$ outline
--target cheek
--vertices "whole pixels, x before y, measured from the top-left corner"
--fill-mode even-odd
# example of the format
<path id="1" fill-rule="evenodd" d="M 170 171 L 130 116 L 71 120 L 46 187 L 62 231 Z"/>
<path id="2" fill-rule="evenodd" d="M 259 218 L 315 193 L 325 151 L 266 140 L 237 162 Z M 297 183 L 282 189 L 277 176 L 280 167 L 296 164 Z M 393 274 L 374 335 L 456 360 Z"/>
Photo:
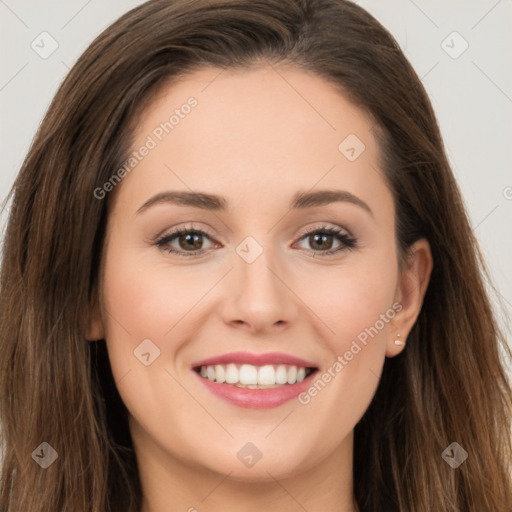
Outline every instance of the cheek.
<path id="1" fill-rule="evenodd" d="M 117 250 L 113 248 L 106 259 L 104 276 L 105 284 L 103 290 L 105 305 L 115 319 L 109 318 L 107 322 L 115 332 L 124 327 L 125 335 L 129 332 L 132 339 L 153 336 L 160 340 L 173 326 L 199 299 L 205 290 L 207 283 L 200 283 L 193 269 L 180 268 L 173 271 L 163 263 L 151 264 L 131 252 L 129 248 Z"/>
<path id="2" fill-rule="evenodd" d="M 305 302 L 322 321 L 330 333 L 328 337 L 335 353 L 339 355 L 349 349 L 352 341 L 358 339 L 363 342 L 369 330 L 376 337 L 375 328 L 383 336 L 389 327 L 389 321 L 396 314 L 392 307 L 394 300 L 397 278 L 397 268 L 392 258 L 382 258 L 381 262 L 376 259 L 372 262 L 366 261 L 362 264 L 348 265 L 344 268 L 330 268 L 304 281 L 301 293 L 306 298 Z"/>
<path id="3" fill-rule="evenodd" d="M 312 393 L 321 402 L 327 402 L 325 410 L 350 411 L 357 416 L 362 416 L 376 389 L 385 358 L 386 343 L 391 329 L 391 322 L 399 309 L 394 302 L 398 270 L 390 253 L 389 257 L 373 260 L 372 264 L 358 265 L 331 273 L 329 280 L 322 281 L 323 287 L 309 288 L 315 292 L 309 294 L 310 303 L 329 330 L 329 335 L 323 338 L 324 345 L 330 355 L 318 377 L 322 381 Z M 329 388 L 329 392 L 323 393 L 324 387 Z"/>
<path id="4" fill-rule="evenodd" d="M 133 248 L 116 245 L 113 241 L 105 260 L 104 273 L 103 300 L 105 307 L 105 335 L 112 372 L 122 399 L 128 410 L 142 422 L 149 421 L 146 426 L 149 431 L 157 425 L 169 425 L 169 419 L 161 407 L 161 403 L 173 403 L 173 412 L 190 409 L 190 396 L 164 370 L 169 369 L 174 373 L 173 361 L 182 342 L 175 343 L 169 332 L 174 329 L 176 339 L 187 336 L 189 327 L 187 315 L 212 284 L 207 280 L 201 279 L 190 269 L 178 268 L 173 271 L 166 264 L 144 261 Z M 150 353 L 151 363 L 146 366 L 141 358 L 146 351 Z M 179 430 L 179 422 L 172 427 Z M 154 411 L 160 411 L 161 418 Z"/>
<path id="5" fill-rule="evenodd" d="M 197 302 L 198 294 L 196 287 L 180 286 L 186 283 L 186 279 L 171 279 L 167 268 L 168 279 L 164 268 L 159 265 L 149 265 L 140 259 L 132 249 L 118 244 L 113 240 L 109 247 L 104 264 L 103 280 L 103 292 L 105 335 L 113 374 L 116 380 L 121 378 L 129 371 L 133 372 L 130 377 L 146 375 L 143 370 L 157 368 L 164 364 L 169 351 L 169 337 L 165 336 L 193 305 L 193 299 Z M 137 357 L 149 351 L 154 362 L 146 368 Z M 195 295 L 189 290 L 196 290 Z"/>
<path id="6" fill-rule="evenodd" d="M 331 453 L 333 440 L 340 439 L 349 434 L 365 413 L 375 394 L 385 358 L 385 348 L 390 322 L 397 312 L 393 308 L 397 271 L 391 254 L 360 264 L 355 264 L 345 268 L 329 269 L 329 278 L 317 280 L 317 287 L 311 279 L 302 290 L 303 295 L 309 288 L 308 303 L 326 327 L 325 336 L 320 338 L 328 357 L 323 360 L 323 366 L 309 388 L 298 397 L 304 416 L 302 429 L 314 431 L 314 425 L 324 425 L 317 431 L 312 457 Z"/>
<path id="7" fill-rule="evenodd" d="M 344 281 L 342 291 L 335 296 L 335 310 L 331 308 L 332 321 L 335 326 L 338 354 L 350 347 L 346 343 L 357 340 L 364 344 L 368 332 L 372 332 L 372 339 L 380 334 L 385 335 L 387 330 L 390 317 L 389 311 L 393 304 L 394 288 L 394 283 L 384 277 L 377 283 L 367 284 L 364 278 L 360 278 L 356 275 L 352 275 Z"/>

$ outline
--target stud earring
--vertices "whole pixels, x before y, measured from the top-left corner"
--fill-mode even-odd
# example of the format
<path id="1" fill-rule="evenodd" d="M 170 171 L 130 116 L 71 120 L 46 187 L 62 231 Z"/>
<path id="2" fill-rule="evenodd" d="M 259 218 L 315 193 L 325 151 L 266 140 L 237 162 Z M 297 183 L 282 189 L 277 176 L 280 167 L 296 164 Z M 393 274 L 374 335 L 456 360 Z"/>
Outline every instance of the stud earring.
<path id="1" fill-rule="evenodd" d="M 405 343 L 404 341 L 399 339 L 395 339 L 394 343 L 397 345 L 403 346 Z M 400 334 L 397 334 L 397 338 L 400 337 Z"/>

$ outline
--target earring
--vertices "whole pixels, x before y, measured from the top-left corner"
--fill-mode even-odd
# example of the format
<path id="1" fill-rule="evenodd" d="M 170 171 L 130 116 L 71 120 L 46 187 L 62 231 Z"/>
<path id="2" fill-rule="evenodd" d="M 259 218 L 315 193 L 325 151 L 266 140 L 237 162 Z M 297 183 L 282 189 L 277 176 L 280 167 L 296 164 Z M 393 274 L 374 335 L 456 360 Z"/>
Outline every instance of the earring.
<path id="1" fill-rule="evenodd" d="M 404 341 L 399 339 L 395 339 L 394 343 L 397 345 L 403 346 L 405 343 Z M 400 337 L 400 334 L 397 333 L 397 338 Z"/>

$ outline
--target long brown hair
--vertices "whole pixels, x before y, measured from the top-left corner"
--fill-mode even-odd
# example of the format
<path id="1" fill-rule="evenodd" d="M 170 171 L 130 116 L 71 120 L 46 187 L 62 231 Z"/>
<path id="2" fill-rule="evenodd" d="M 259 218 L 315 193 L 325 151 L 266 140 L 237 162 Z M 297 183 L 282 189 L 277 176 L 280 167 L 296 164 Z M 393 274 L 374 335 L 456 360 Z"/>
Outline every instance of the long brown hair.
<path id="1" fill-rule="evenodd" d="M 428 238 L 435 263 L 421 312 L 402 355 L 386 360 L 377 393 L 355 430 L 354 463 L 354 493 L 361 512 L 511 512 L 512 492 L 510 473 L 512 392 L 499 353 L 512 354 L 496 324 L 485 287 L 487 275 L 444 149 L 436 118 L 423 86 L 391 34 L 363 9 L 345 0 L 152 0 L 128 12 L 96 38 L 83 54 L 60 87 L 36 135 L 11 192 L 12 204 L 3 250 L 0 308 L 0 405 L 3 457 L 0 503 L 1 512 L 95 511 L 99 512 L 140 511 L 141 488 L 124 406 L 113 382 L 104 341 L 90 343 L 84 338 L 92 308 L 99 304 L 99 272 L 110 196 L 98 200 L 94 194 L 128 158 L 135 119 L 161 86 L 205 65 L 223 68 L 248 67 L 258 62 L 289 63 L 314 73 L 339 87 L 340 91 L 375 120 L 382 156 L 381 167 L 395 199 L 398 243 L 403 255 L 417 238 Z M 30 456 L 45 441 L 58 452 L 58 460 L 44 470 Z M 455 470 L 440 455 L 454 441 L 468 453 L 468 459 Z"/>

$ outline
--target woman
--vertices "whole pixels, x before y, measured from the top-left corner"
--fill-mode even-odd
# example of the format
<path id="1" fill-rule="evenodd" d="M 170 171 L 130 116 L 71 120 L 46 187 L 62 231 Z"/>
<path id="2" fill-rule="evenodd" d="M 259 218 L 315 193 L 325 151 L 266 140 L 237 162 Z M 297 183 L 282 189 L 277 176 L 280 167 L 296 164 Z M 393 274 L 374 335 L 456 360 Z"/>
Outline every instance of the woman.
<path id="1" fill-rule="evenodd" d="M 482 279 L 484 267 L 446 157 L 433 110 L 419 79 L 390 34 L 362 8 L 342 0 L 182 1 L 164 2 L 151 0 L 123 16 L 93 42 L 66 78 L 49 109 L 15 183 L 2 265 L 0 393 L 4 450 L 0 510 L 65 511 L 262 510 L 412 511 L 511 511 L 511 394 L 499 350 L 510 351 L 496 325 Z"/>

